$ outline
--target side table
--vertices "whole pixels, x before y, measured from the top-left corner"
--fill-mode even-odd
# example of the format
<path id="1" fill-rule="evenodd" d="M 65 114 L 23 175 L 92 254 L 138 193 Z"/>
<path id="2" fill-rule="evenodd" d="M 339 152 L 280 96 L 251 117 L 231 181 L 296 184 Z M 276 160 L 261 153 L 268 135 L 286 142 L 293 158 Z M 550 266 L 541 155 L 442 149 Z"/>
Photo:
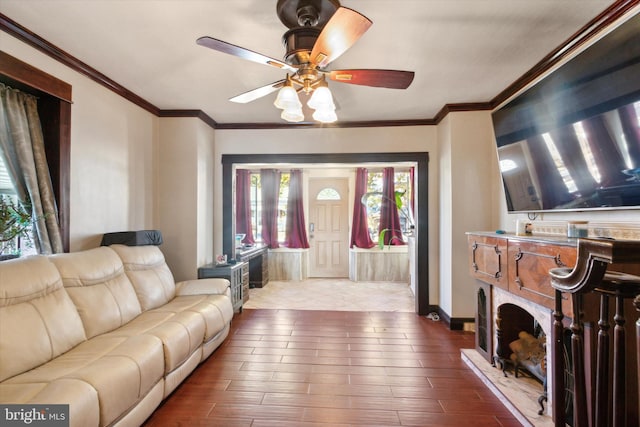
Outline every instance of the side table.
<path id="1" fill-rule="evenodd" d="M 242 312 L 243 302 L 248 299 L 248 291 L 245 296 L 245 291 L 249 286 L 249 267 L 247 262 L 238 262 L 234 264 L 217 265 L 216 263 L 211 263 L 198 268 L 198 278 L 224 278 L 230 281 L 231 298 L 234 311 L 238 312 Z"/>

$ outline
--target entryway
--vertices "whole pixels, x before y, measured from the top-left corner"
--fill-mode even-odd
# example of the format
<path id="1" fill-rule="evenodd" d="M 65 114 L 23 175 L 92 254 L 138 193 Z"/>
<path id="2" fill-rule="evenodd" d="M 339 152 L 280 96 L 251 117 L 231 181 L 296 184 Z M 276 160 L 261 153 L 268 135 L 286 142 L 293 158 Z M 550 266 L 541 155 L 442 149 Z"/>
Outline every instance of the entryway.
<path id="1" fill-rule="evenodd" d="M 353 282 L 346 278 L 326 279 L 315 278 L 302 281 L 270 281 L 267 287 L 250 289 L 250 297 L 243 307 L 249 309 L 275 309 L 344 311 L 381 312 L 415 312 L 415 306 L 414 297 L 408 284 L 395 282 Z"/>
<path id="2" fill-rule="evenodd" d="M 419 314 L 427 314 L 430 308 L 429 301 L 429 280 L 428 199 L 428 152 L 387 152 L 385 153 L 323 153 L 289 154 L 276 153 L 262 154 L 223 154 L 221 159 L 223 180 L 222 187 L 223 233 L 222 240 L 222 252 L 231 254 L 235 253 L 234 210 L 234 184 L 235 168 L 242 165 L 258 164 L 263 165 L 296 165 L 296 167 L 306 167 L 322 165 L 340 165 L 344 167 L 353 167 L 358 164 L 368 168 L 372 165 L 405 164 L 414 166 L 416 175 L 415 181 L 415 203 L 416 227 L 415 258 L 423 261 L 416 264 L 415 271 L 412 272 L 412 283 L 415 283 L 415 312 Z"/>
<path id="3" fill-rule="evenodd" d="M 349 257 L 348 179 L 344 178 L 310 178 L 309 183 L 309 229 L 308 234 L 310 247 L 309 252 L 309 277 L 344 278 L 349 277 Z"/>

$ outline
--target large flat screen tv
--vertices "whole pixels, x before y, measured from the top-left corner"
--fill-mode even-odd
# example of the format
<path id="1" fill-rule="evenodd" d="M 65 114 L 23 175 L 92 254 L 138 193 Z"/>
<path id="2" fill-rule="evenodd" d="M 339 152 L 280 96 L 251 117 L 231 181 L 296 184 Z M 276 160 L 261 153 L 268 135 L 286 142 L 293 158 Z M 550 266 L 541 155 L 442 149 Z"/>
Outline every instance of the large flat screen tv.
<path id="1" fill-rule="evenodd" d="M 492 114 L 500 166 L 509 212 L 602 209 L 625 209 L 640 208 L 640 14 L 637 14 Z"/>

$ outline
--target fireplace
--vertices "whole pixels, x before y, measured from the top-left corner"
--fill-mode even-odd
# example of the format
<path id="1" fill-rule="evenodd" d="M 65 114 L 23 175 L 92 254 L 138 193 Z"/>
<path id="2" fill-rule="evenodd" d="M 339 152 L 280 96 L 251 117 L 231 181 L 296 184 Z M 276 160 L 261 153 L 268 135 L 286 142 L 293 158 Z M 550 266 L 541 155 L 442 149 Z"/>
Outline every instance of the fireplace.
<path id="1" fill-rule="evenodd" d="M 521 335 L 525 333 L 544 342 L 543 349 L 551 348 L 551 332 L 553 324 L 552 314 L 550 310 L 498 288 L 493 288 L 494 336 L 494 365 L 502 369 L 503 375 L 512 375 L 517 378 L 524 367 L 522 362 L 519 367 L 514 358 L 513 343 L 520 339 Z M 550 394 L 552 379 L 545 360 L 544 372 L 538 372 L 534 369 L 527 369 L 527 373 L 539 383 L 536 400 L 531 403 L 531 407 L 538 407 L 539 415 L 550 415 L 548 402 L 553 398 Z M 535 359 L 541 356 L 536 354 Z"/>
<path id="2" fill-rule="evenodd" d="M 521 334 L 526 334 L 540 341 L 545 351 L 552 348 L 554 292 L 550 285 L 549 270 L 558 266 L 575 264 L 576 253 L 575 246 L 567 242 L 550 242 L 516 239 L 511 236 L 500 236 L 474 233 L 469 235 L 471 275 L 477 279 L 474 284 L 477 292 L 476 337 L 476 353 L 485 359 L 485 363 L 477 364 L 475 371 L 524 424 L 553 425 L 552 405 L 553 401 L 553 374 L 550 362 L 539 369 L 535 375 L 520 369 L 512 358 L 511 344 L 518 340 Z M 566 307 L 565 313 L 570 313 L 572 308 Z M 515 377 L 517 365 L 519 378 Z"/>
<path id="3" fill-rule="evenodd" d="M 635 426 L 638 418 L 638 355 L 640 351 L 640 320 L 633 317 L 626 319 L 622 314 L 640 311 L 640 299 L 633 288 L 627 288 L 614 298 L 625 303 L 614 304 L 613 298 L 603 299 L 609 288 L 574 295 L 569 288 L 558 291 L 552 286 L 549 271 L 561 267 L 558 271 L 591 271 L 584 266 L 592 252 L 582 252 L 580 268 L 576 268 L 578 240 L 555 233 L 554 223 L 537 223 L 532 236 L 497 235 L 491 232 L 468 233 L 469 247 L 469 264 L 477 301 L 476 326 L 476 350 L 463 351 L 462 358 L 495 393 L 524 425 L 554 425 L 555 421 L 572 425 L 574 416 L 592 419 L 606 419 L 613 406 Z M 610 263 L 612 271 L 640 275 L 636 240 L 640 240 L 640 224 L 615 227 L 596 227 L 589 230 L 589 235 L 612 237 L 616 239 L 586 239 L 579 242 L 585 246 L 590 245 L 602 264 Z M 542 337 L 546 347 L 548 367 L 540 382 L 531 384 L 514 377 L 510 345 L 521 332 Z M 542 414 L 532 412 L 537 396 L 544 392 L 545 382 L 548 400 Z M 612 346 L 606 345 L 615 321 L 620 340 Z M 620 399 L 611 399 L 611 390 L 621 390 Z M 610 362 L 618 358 L 620 362 L 618 369 Z M 574 361 L 572 352 L 579 352 Z M 558 335 L 557 345 L 553 335 Z"/>

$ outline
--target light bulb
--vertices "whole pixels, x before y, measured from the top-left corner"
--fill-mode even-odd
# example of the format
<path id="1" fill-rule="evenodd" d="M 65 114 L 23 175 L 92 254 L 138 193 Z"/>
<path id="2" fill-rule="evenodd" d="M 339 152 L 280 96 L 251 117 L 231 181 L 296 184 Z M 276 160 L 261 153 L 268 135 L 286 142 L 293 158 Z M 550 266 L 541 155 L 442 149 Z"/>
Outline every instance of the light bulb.
<path id="1" fill-rule="evenodd" d="M 319 109 L 329 109 L 334 110 L 335 106 L 333 101 L 331 92 L 327 86 L 321 86 L 316 88 L 313 93 L 307 104 L 311 108 L 318 110 Z"/>
<path id="2" fill-rule="evenodd" d="M 292 86 L 284 85 L 279 91 L 276 99 L 273 104 L 278 108 L 285 110 L 289 109 L 291 110 L 296 109 L 300 109 L 302 105 L 298 98 L 296 90 Z"/>
<path id="3" fill-rule="evenodd" d="M 299 122 L 304 120 L 304 116 L 301 108 L 296 108 L 298 109 L 284 109 L 281 114 L 281 118 L 289 122 Z"/>
<path id="4" fill-rule="evenodd" d="M 323 123 L 332 123 L 336 121 L 337 121 L 337 116 L 334 109 L 317 109 L 313 114 L 313 119 Z"/>

